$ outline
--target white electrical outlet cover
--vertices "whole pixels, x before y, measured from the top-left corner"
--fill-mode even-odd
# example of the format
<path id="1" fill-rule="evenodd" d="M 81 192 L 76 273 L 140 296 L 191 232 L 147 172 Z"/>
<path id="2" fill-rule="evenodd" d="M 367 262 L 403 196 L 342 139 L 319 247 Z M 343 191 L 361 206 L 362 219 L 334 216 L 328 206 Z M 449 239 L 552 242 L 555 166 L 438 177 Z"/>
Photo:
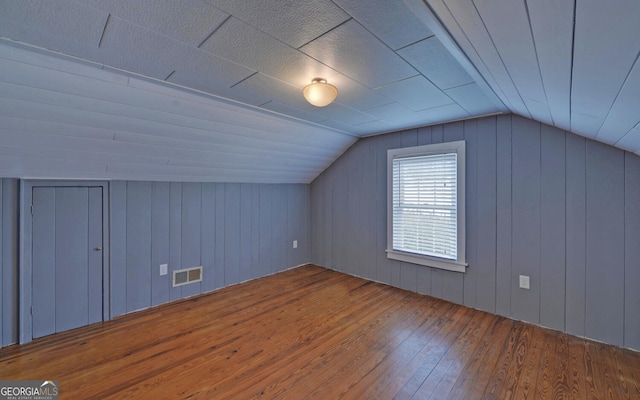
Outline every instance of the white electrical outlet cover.
<path id="1" fill-rule="evenodd" d="M 160 264 L 160 276 L 167 275 L 168 271 L 168 264 Z"/>
<path id="2" fill-rule="evenodd" d="M 530 277 L 528 276 L 523 275 L 519 275 L 519 287 L 525 289 L 530 289 Z"/>
<path id="3" fill-rule="evenodd" d="M 298 247 L 298 242 L 299 241 L 295 240 L 293 242 L 293 247 L 294 249 Z"/>

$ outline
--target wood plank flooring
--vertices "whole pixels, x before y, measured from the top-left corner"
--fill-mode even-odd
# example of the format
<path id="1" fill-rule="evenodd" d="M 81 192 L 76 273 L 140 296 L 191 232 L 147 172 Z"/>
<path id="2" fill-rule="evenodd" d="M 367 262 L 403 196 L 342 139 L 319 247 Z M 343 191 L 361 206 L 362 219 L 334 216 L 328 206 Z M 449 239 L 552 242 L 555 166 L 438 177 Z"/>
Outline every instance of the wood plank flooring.
<path id="1" fill-rule="evenodd" d="M 0 379 L 59 379 L 62 399 L 456 399 L 640 399 L 640 354 L 556 332 L 313 266 L 306 266 L 99 324 L 43 338 L 23 346 L 12 346 L 0 350 Z"/>

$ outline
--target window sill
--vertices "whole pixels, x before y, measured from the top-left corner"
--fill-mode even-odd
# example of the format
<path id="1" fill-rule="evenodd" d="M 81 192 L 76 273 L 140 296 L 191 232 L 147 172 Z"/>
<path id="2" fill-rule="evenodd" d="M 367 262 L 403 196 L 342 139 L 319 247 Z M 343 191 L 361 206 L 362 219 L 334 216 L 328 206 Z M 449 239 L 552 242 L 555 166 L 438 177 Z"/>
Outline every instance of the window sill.
<path id="1" fill-rule="evenodd" d="M 410 253 L 400 252 L 393 250 L 386 250 L 387 258 L 400 261 L 436 268 L 451 271 L 465 273 L 468 264 L 450 260 L 419 255 Z"/>

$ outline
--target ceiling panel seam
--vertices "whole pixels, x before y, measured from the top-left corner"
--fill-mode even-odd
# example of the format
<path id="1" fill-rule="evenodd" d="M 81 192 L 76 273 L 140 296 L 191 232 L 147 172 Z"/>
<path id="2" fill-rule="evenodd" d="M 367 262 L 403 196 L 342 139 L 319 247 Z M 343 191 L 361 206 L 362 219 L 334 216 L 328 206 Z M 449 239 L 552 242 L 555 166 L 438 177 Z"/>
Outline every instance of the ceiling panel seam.
<path id="1" fill-rule="evenodd" d="M 626 136 L 632 133 L 636 130 L 640 131 L 640 120 L 639 122 L 622 136 L 615 144 L 616 145 L 624 140 Z M 640 146 L 637 147 L 637 148 L 632 151 L 638 151 L 636 150 L 640 149 Z"/>
<path id="2" fill-rule="evenodd" d="M 99 40 L 98 47 L 99 48 L 101 47 L 102 43 L 103 40 L 107 30 L 107 28 L 111 19 L 111 14 L 108 14 L 103 28 L 102 33 Z"/>
<path id="3" fill-rule="evenodd" d="M 511 74 L 504 61 L 500 52 L 497 47 L 493 38 L 486 24 L 475 3 L 475 0 L 470 0 L 473 6 L 475 11 L 479 17 L 488 36 L 491 41 L 492 45 L 495 49 L 500 61 L 504 68 L 516 92 L 520 99 L 528 114 L 528 118 L 531 118 L 532 115 L 518 87 L 515 83 Z"/>
<path id="4" fill-rule="evenodd" d="M 425 0 L 419 0 L 420 7 L 415 1 L 403 0 L 413 11 L 431 30 L 456 60 L 478 85 L 481 91 L 490 93 L 495 101 L 491 101 L 499 110 L 504 111 L 510 110 L 502 99 L 488 83 L 484 77 L 470 60 L 454 37 L 430 4 Z M 446 3 L 442 3 L 452 16 L 455 22 L 460 26 L 453 14 Z M 478 54 L 471 41 L 469 41 L 476 52 Z M 425 20 L 432 22 L 427 24 Z M 466 38 L 466 33 L 463 32 Z M 421 12 L 419 10 L 426 10 Z"/>
<path id="5" fill-rule="evenodd" d="M 572 118 L 573 114 L 572 109 L 573 101 L 572 97 L 573 93 L 573 74 L 574 70 L 575 50 L 576 27 L 577 9 L 577 0 L 573 0 L 573 22 L 571 44 L 571 66 L 570 73 L 569 106 L 569 129 L 573 132 L 572 122 Z"/>
<path id="6" fill-rule="evenodd" d="M 174 74 L 175 74 L 176 71 L 174 70 L 168 74 L 167 77 L 164 78 L 165 83 L 167 81 L 168 81 L 169 78 Z"/>
<path id="7" fill-rule="evenodd" d="M 256 75 L 261 72 L 257 71 L 253 72 L 253 73 L 237 82 L 230 86 L 230 88 L 233 88 L 238 85 Z M 259 105 L 258 107 L 260 107 Z"/>
<path id="8" fill-rule="evenodd" d="M 398 53 L 403 50 L 407 48 L 417 44 L 421 42 L 425 41 L 428 39 L 434 38 L 437 39 L 437 38 L 434 33 L 430 35 L 403 46 L 395 50 L 394 51 Z"/>
<path id="9" fill-rule="evenodd" d="M 486 82 L 486 79 L 478 70 L 478 74 L 484 79 L 486 84 L 503 103 L 506 109 L 513 112 L 513 106 L 510 100 L 504 91 L 501 84 L 487 64 L 483 57 L 481 56 L 473 42 L 469 37 L 466 32 L 461 26 L 459 22 L 451 10 L 446 2 L 442 1 L 442 3 L 449 13 L 456 24 L 476 55 L 478 60 L 480 61 L 489 75 L 490 75 L 501 95 L 496 92 L 496 88 Z M 455 38 L 441 21 L 442 26 L 444 26 L 451 39 L 458 47 L 472 65 L 471 58 L 467 56 L 461 45 L 457 42 Z M 433 10 L 434 15 L 438 15 Z M 510 107 L 506 104 L 512 105 Z"/>
<path id="10" fill-rule="evenodd" d="M 533 30 L 529 8 L 528 2 L 529 0 L 524 1 L 527 20 L 529 23 L 529 34 L 530 34 L 536 59 L 536 64 L 542 88 L 545 98 L 545 105 L 553 126 L 556 126 L 553 115 L 549 106 L 549 101 L 545 84 L 541 69 L 535 37 Z"/>
<path id="11" fill-rule="evenodd" d="M 348 22 L 352 20 L 356 20 L 352 17 L 351 17 L 346 20 L 342 22 L 328 30 L 320 34 L 312 39 L 308 41 L 296 48 L 294 48 L 304 54 L 306 54 L 300 49 L 303 47 L 329 33 L 335 30 Z M 326 66 L 330 68 L 332 67 L 328 66 Z"/>
<path id="12" fill-rule="evenodd" d="M 224 25 L 232 16 L 229 14 L 226 18 L 211 31 L 197 46 L 199 50 L 203 44 L 207 41 Z"/>
<path id="13" fill-rule="evenodd" d="M 638 52 L 634 61 L 628 71 L 611 104 L 608 110 L 596 132 L 595 138 L 598 138 L 601 132 L 601 130 L 608 118 L 620 94 L 624 88 L 627 83 L 632 72 L 637 65 L 640 69 L 640 64 L 637 63 L 640 58 L 640 52 Z"/>

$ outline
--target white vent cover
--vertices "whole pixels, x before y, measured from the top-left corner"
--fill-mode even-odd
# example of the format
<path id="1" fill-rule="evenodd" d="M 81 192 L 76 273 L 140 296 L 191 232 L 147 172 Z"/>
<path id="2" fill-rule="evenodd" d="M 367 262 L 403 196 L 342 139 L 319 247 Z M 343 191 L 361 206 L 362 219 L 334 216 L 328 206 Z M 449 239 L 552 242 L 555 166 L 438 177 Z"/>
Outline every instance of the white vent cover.
<path id="1" fill-rule="evenodd" d="M 175 287 L 202 281 L 202 266 L 178 270 L 173 270 L 173 287 Z"/>

